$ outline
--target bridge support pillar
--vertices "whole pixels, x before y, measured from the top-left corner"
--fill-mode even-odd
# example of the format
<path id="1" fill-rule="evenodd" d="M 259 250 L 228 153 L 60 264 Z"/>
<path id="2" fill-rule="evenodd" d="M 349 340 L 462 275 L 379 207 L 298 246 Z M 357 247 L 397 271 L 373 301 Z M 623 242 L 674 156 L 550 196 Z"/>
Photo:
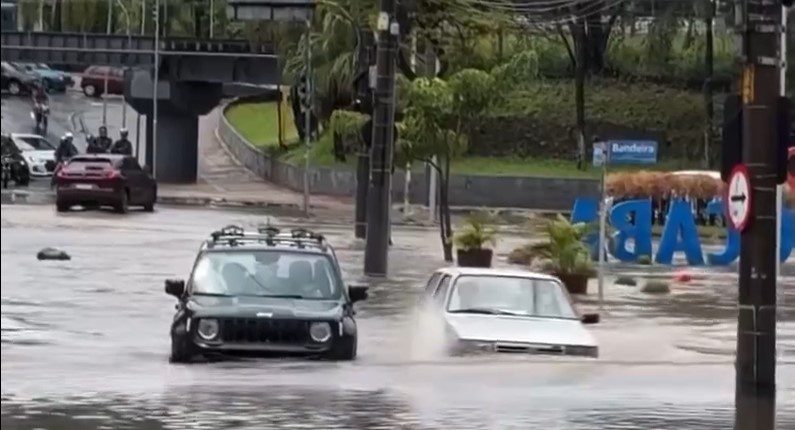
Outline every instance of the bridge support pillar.
<path id="1" fill-rule="evenodd" d="M 200 82 L 180 82 L 158 81 L 158 104 L 157 143 L 153 142 L 153 106 L 152 99 L 153 93 L 151 72 L 144 70 L 131 70 L 126 76 L 125 94 L 131 106 L 137 111 L 146 116 L 146 139 L 144 164 L 153 168 L 153 173 L 158 182 L 175 183 L 195 183 L 198 178 L 198 116 L 207 114 L 219 103 L 223 93 L 223 84 Z"/>

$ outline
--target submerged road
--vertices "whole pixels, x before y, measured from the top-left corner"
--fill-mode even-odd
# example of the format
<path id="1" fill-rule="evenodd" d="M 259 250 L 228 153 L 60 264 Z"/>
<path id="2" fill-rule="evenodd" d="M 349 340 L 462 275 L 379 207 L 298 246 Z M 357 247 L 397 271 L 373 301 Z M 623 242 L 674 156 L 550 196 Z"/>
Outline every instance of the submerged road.
<path id="1" fill-rule="evenodd" d="M 282 428 L 329 429 L 723 429 L 732 427 L 734 412 L 734 348 L 736 275 L 728 270 L 703 269 L 692 284 L 675 286 L 672 294 L 658 297 L 640 293 L 636 287 L 609 286 L 602 323 L 591 327 L 602 348 L 599 359 L 536 357 L 509 355 L 451 358 L 433 352 L 436 339 L 418 323 L 413 307 L 429 272 L 443 264 L 435 230 L 395 229 L 389 279 L 373 284 L 369 300 L 359 305 L 359 358 L 350 364 L 299 360 L 260 360 L 190 365 L 168 364 L 168 332 L 176 301 L 162 291 L 164 278 L 187 277 L 200 242 L 213 230 L 231 223 L 254 227 L 267 219 L 258 213 L 160 207 L 155 213 L 132 213 L 125 217 L 106 212 L 74 212 L 59 215 L 48 206 L 2 206 L 2 421 L 2 429 L 259 429 Z M 778 377 L 778 429 L 795 429 L 795 373 L 792 293 L 788 293 L 781 311 Z M 362 267 L 362 247 L 347 230 L 326 227 L 323 231 L 335 245 L 348 280 L 358 279 Z M 46 246 L 56 246 L 72 254 L 71 262 L 41 262 L 34 259 L 37 251 Z M 504 236 L 497 251 L 502 264 L 506 252 L 526 239 Z M 271 216 L 272 223 L 282 225 L 290 221 Z"/>

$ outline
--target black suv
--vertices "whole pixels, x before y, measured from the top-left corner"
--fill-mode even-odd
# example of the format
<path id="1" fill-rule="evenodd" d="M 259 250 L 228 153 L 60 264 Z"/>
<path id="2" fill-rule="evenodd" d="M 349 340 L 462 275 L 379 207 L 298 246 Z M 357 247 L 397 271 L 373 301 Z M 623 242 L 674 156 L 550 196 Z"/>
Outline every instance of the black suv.
<path id="1" fill-rule="evenodd" d="M 201 247 L 187 283 L 182 280 L 166 280 L 165 292 L 178 298 L 177 311 L 171 327 L 171 362 L 189 362 L 199 358 L 221 358 L 225 356 L 302 355 L 339 360 L 353 360 L 357 351 L 357 328 L 354 316 L 353 303 L 367 298 L 367 286 L 345 286 L 342 280 L 341 271 L 333 249 L 322 236 L 304 229 L 295 229 L 285 234 L 272 227 L 264 227 L 253 233 L 236 226 L 228 226 L 216 232 Z"/>

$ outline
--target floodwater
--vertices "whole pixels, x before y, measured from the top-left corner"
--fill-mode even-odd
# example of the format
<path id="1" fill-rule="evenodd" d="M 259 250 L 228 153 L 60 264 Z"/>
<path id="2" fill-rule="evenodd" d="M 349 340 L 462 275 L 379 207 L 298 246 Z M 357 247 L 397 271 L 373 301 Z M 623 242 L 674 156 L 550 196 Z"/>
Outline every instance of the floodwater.
<path id="1" fill-rule="evenodd" d="M 435 352 L 436 340 L 431 330 L 418 324 L 415 305 L 423 283 L 433 269 L 443 265 L 435 230 L 395 229 L 389 279 L 372 283 L 369 300 L 358 305 L 359 358 L 351 364 L 300 360 L 254 360 L 192 365 L 168 364 L 168 330 L 176 301 L 162 291 L 164 278 L 187 276 L 199 245 L 212 230 L 231 223 L 255 227 L 267 217 L 252 213 L 160 207 L 155 214 L 135 213 L 124 216 L 103 212 L 75 212 L 63 215 L 45 206 L 2 206 L 2 256 L 2 428 L 91 429 L 261 429 L 266 428 L 357 429 L 730 429 L 734 416 L 734 359 L 736 276 L 732 269 L 693 269 L 694 281 L 675 285 L 670 295 L 651 296 L 631 287 L 608 284 L 601 323 L 590 327 L 600 344 L 600 359 L 505 355 L 452 358 Z M 791 262 L 785 270 L 779 333 L 777 421 L 780 429 L 795 428 L 794 287 Z M 336 247 L 348 280 L 360 279 L 363 246 L 352 239 L 350 227 L 324 227 L 323 232 Z M 37 262 L 35 252 L 46 246 L 56 246 L 72 254 L 71 262 Z M 502 265 L 506 253 L 527 238 L 504 234 L 497 251 Z M 594 283 L 591 295 L 580 303 L 582 310 L 596 310 Z M 669 276 L 670 270 L 655 269 L 655 276 Z M 278 226 L 290 221 L 271 218 Z"/>

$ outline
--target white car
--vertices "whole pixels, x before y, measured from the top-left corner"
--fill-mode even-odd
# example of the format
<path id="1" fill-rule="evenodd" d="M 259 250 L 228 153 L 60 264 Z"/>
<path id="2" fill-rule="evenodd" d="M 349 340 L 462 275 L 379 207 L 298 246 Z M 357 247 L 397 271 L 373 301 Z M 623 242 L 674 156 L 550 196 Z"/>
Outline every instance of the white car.
<path id="1" fill-rule="evenodd" d="M 584 356 L 598 358 L 598 344 L 584 324 L 599 322 L 598 314 L 580 315 L 574 310 L 570 297 L 561 282 L 555 277 L 526 271 L 494 269 L 449 267 L 437 270 L 431 277 L 426 286 L 423 302 L 435 316 L 440 316 L 444 325 L 448 351 L 455 354 L 481 351 Z"/>
<path id="2" fill-rule="evenodd" d="M 48 141 L 42 136 L 34 134 L 30 134 L 12 133 L 10 136 L 12 141 L 23 156 L 29 167 L 31 177 L 44 177 L 51 176 L 56 166 L 55 157 L 55 151 L 56 147 Z"/>

